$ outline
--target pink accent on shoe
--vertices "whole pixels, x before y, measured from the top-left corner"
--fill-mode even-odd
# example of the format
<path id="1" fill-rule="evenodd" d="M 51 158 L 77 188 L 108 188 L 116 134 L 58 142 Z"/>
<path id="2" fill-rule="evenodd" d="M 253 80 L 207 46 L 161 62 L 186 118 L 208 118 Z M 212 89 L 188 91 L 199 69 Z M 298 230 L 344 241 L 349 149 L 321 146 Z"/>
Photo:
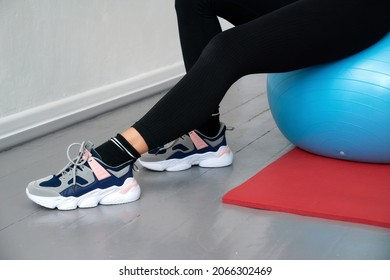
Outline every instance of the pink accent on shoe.
<path id="1" fill-rule="evenodd" d="M 87 151 L 88 153 L 88 163 L 96 177 L 100 181 L 107 178 L 111 176 L 111 174 L 105 169 L 94 159 L 89 151 Z"/>
<path id="2" fill-rule="evenodd" d="M 189 135 L 197 150 L 199 150 L 207 147 L 208 145 L 195 131 L 191 131 L 189 134 Z"/>
<path id="3" fill-rule="evenodd" d="M 230 148 L 226 147 L 222 149 L 218 155 L 218 157 L 221 157 L 226 154 L 230 154 L 231 152 Z"/>
<path id="4" fill-rule="evenodd" d="M 137 182 L 134 182 L 130 184 L 125 187 L 126 188 L 121 189 L 119 193 L 124 194 L 125 194 L 130 191 L 130 190 L 138 185 Z"/>

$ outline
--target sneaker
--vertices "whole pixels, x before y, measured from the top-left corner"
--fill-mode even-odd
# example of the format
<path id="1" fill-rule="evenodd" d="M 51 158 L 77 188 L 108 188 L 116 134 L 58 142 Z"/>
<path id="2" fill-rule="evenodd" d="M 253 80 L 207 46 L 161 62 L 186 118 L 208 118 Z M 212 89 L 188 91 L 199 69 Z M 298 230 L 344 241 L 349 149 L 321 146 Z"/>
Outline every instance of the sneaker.
<path id="1" fill-rule="evenodd" d="M 139 161 L 145 168 L 156 171 L 180 171 L 188 169 L 194 165 L 198 165 L 201 167 L 224 167 L 232 164 L 233 158 L 233 154 L 227 144 L 225 133 L 226 131 L 226 126 L 222 123 L 220 130 L 216 137 L 208 137 L 195 130 L 162 147 L 152 150 L 141 157 Z"/>
<path id="2" fill-rule="evenodd" d="M 72 144 L 68 147 L 67 154 L 69 162 L 63 169 L 56 174 L 30 183 L 26 189 L 26 193 L 29 199 L 42 206 L 53 209 L 57 208 L 61 210 L 71 210 L 78 207 L 83 208 L 95 207 L 99 204 L 107 205 L 127 203 L 140 199 L 140 188 L 133 176 L 133 160 L 116 167 L 107 166 L 93 148 L 92 142 L 84 142 L 80 144 L 76 143 Z M 71 147 L 75 145 L 80 145 L 78 156 L 72 159 L 69 154 Z"/>

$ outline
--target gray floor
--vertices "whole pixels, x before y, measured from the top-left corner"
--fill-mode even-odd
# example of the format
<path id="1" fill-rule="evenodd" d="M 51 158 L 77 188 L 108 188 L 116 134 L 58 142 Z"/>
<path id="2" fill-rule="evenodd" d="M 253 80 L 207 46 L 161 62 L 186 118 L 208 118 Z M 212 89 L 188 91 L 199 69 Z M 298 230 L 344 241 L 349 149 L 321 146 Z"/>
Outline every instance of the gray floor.
<path id="1" fill-rule="evenodd" d="M 275 126 L 268 109 L 264 75 L 253 75 L 240 80 L 230 90 L 221 106 L 223 121 L 236 129 L 228 132 L 229 145 L 235 153 L 235 160 L 232 166 L 220 169 L 207 169 L 195 167 L 187 171 L 176 173 L 166 173 L 152 172 L 142 169 L 135 175 L 143 190 L 142 198 L 134 203 L 116 206 L 100 206 L 95 208 L 70 211 L 48 210 L 32 203 L 25 197 L 25 187 L 29 181 L 56 172 L 64 166 L 67 161 L 65 151 L 69 144 L 88 139 L 98 144 L 130 125 L 159 99 L 160 95 L 154 96 L 17 147 L 0 154 L 0 259 L 390 259 L 390 229 L 252 209 L 222 204 L 221 199 L 223 194 L 246 180 L 292 147 Z"/>

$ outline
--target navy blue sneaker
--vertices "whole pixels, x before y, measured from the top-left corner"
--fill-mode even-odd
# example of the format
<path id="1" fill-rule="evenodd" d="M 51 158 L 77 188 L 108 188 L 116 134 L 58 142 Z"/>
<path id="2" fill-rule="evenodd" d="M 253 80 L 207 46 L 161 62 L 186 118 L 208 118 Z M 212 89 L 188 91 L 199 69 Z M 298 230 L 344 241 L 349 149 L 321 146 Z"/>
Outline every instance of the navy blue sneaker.
<path id="1" fill-rule="evenodd" d="M 195 130 L 162 147 L 153 150 L 141 156 L 139 161 L 145 168 L 156 171 L 180 171 L 188 169 L 194 165 L 198 165 L 201 167 L 224 167 L 233 163 L 233 154 L 227 144 L 225 133 L 226 131 L 226 126 L 221 123 L 221 127 L 216 137 L 208 137 Z"/>
<path id="2" fill-rule="evenodd" d="M 95 207 L 99 204 L 109 205 L 126 203 L 138 200 L 140 196 L 140 188 L 133 176 L 133 160 L 116 167 L 107 166 L 95 151 L 91 142 L 84 142 L 80 144 L 76 143 L 69 146 L 67 151 L 69 162 L 61 171 L 54 175 L 29 183 L 26 189 L 26 193 L 29 199 L 42 206 L 53 209 L 57 208 L 61 210 L 71 210 L 78 207 L 83 208 Z M 69 156 L 70 148 L 75 145 L 80 145 L 78 156 L 73 159 Z"/>

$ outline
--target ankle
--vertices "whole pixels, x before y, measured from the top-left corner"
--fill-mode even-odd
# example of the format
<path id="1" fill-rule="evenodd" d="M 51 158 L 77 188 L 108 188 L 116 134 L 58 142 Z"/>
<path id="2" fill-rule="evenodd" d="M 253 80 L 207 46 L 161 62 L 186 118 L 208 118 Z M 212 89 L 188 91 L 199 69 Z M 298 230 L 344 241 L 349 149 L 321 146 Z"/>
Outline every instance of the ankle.
<path id="1" fill-rule="evenodd" d="M 110 166 L 118 166 L 127 162 L 134 161 L 140 157 L 140 154 L 118 133 L 117 136 L 112 138 L 96 148 L 95 150 L 99 155 L 104 163 Z"/>
<path id="2" fill-rule="evenodd" d="M 126 142 L 129 145 L 136 151 L 138 155 L 142 154 L 148 151 L 149 149 L 144 139 L 138 131 L 133 127 L 132 127 L 122 133 L 121 136 Z"/>

